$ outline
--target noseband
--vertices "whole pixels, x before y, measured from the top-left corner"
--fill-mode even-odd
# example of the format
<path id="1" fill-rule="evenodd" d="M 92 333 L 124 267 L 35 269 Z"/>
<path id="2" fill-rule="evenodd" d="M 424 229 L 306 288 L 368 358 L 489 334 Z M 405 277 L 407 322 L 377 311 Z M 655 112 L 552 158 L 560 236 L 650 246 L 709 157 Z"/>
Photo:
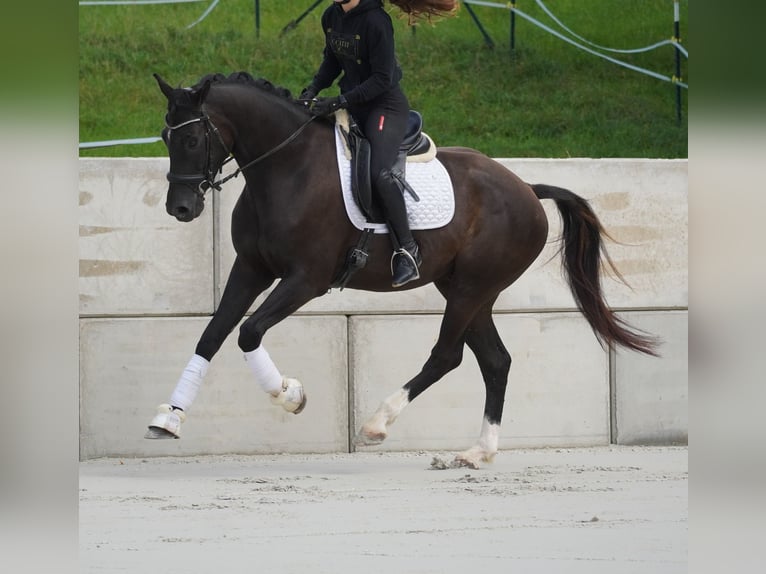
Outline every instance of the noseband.
<path id="1" fill-rule="evenodd" d="M 205 125 L 205 149 L 206 159 L 203 173 L 191 174 L 176 174 L 171 171 L 167 173 L 167 180 L 171 183 L 176 183 L 189 186 L 200 198 L 204 199 L 204 194 L 208 189 L 213 188 L 220 191 L 223 180 L 215 181 L 215 174 L 221 172 L 224 165 L 234 159 L 224 141 L 219 131 L 207 115 L 206 113 L 201 116 L 172 126 L 166 121 L 166 128 L 171 132 L 180 128 L 199 122 Z M 211 133 L 214 133 L 226 153 L 226 157 L 217 169 L 213 168 L 211 158 Z"/>

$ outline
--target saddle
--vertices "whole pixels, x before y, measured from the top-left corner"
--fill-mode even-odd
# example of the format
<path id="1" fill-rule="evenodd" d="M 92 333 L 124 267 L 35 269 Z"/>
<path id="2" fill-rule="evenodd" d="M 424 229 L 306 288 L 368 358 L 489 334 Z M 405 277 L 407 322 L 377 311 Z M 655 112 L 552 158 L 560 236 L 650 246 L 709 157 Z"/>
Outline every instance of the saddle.
<path id="1" fill-rule="evenodd" d="M 351 153 L 351 188 L 353 197 L 362 212 L 370 223 L 383 223 L 384 219 L 381 210 L 372 197 L 372 186 L 370 170 L 370 144 L 359 127 L 349 115 L 348 130 L 341 126 L 341 132 Z M 420 200 L 416 192 L 406 181 L 406 164 L 409 158 L 415 158 L 431 153 L 433 144 L 429 137 L 422 132 L 423 120 L 421 114 L 414 110 L 409 110 L 406 134 L 399 149 L 397 159 L 392 169 L 393 174 L 402 191 L 410 194 L 416 202 Z"/>
<path id="2" fill-rule="evenodd" d="M 338 121 L 339 130 L 350 153 L 351 190 L 353 198 L 369 224 L 385 222 L 381 209 L 373 199 L 370 169 L 370 143 L 349 113 L 344 115 L 343 121 Z M 420 113 L 410 109 L 406 133 L 399 149 L 397 159 L 392 169 L 392 173 L 402 192 L 408 192 L 416 202 L 421 200 L 412 187 L 406 182 L 406 165 L 408 158 L 412 161 L 433 159 L 435 153 L 434 144 L 428 136 L 422 132 L 423 119 Z M 372 227 L 367 226 L 362 233 L 356 246 L 349 249 L 344 264 L 332 282 L 330 287 L 343 289 L 355 272 L 365 267 L 369 256 L 369 241 L 374 232 Z"/>

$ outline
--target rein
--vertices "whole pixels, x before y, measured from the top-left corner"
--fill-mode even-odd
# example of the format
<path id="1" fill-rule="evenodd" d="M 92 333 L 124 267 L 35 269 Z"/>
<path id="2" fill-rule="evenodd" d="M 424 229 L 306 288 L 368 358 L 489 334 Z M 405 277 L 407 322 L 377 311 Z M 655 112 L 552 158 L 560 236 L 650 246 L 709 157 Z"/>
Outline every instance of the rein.
<path id="1" fill-rule="evenodd" d="M 252 160 L 243 166 L 239 167 L 231 174 L 223 178 L 213 181 L 213 172 L 210 168 L 210 132 L 213 131 L 227 154 L 226 158 L 215 172 L 220 173 L 224 165 L 234 159 L 218 130 L 206 113 L 201 116 L 173 126 L 169 125 L 166 119 L 166 128 L 171 131 L 199 122 L 204 123 L 206 127 L 206 156 L 205 174 L 179 175 L 168 172 L 167 177 L 168 181 L 172 183 L 192 184 L 197 183 L 195 191 L 202 198 L 208 189 L 213 188 L 219 191 L 224 183 L 237 176 L 245 170 L 275 154 L 294 141 L 317 116 L 312 116 L 302 124 L 289 136 L 275 147 Z"/>
<path id="2" fill-rule="evenodd" d="M 246 169 L 276 153 L 288 145 L 298 137 L 302 132 L 317 116 L 312 116 L 307 120 L 294 132 L 282 142 L 275 147 L 249 162 L 243 166 L 238 167 L 236 171 L 212 184 L 211 185 L 217 185 L 216 189 L 220 190 L 220 185 L 237 176 Z M 224 164 L 229 160 L 227 159 Z"/>

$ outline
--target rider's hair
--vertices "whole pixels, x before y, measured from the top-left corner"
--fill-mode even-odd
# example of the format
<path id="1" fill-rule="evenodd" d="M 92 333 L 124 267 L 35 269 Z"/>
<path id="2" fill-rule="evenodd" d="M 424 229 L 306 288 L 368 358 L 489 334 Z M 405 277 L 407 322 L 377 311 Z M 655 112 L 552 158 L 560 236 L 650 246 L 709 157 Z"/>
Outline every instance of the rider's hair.
<path id="1" fill-rule="evenodd" d="M 408 16 L 410 23 L 418 19 L 424 19 L 431 22 L 432 17 L 439 17 L 452 16 L 457 12 L 459 5 L 457 0 L 389 0 L 389 2 L 397 7 Z"/>

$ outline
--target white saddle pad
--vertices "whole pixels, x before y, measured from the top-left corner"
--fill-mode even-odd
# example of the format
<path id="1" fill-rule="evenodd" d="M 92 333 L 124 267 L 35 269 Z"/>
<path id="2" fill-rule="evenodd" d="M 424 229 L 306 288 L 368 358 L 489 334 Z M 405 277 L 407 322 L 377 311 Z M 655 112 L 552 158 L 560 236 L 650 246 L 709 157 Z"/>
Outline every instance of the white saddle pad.
<path id="1" fill-rule="evenodd" d="M 408 162 L 406 168 L 406 180 L 419 196 L 420 201 L 416 201 L 408 192 L 403 193 L 411 230 L 435 229 L 447 225 L 453 218 L 455 207 L 453 187 L 446 168 L 436 158 L 426 162 Z M 346 157 L 345 142 L 337 124 L 335 130 L 337 160 L 345 206 L 349 219 L 357 229 L 371 228 L 378 234 L 388 233 L 387 224 L 368 222 L 353 198 L 351 186 L 351 161 Z"/>

